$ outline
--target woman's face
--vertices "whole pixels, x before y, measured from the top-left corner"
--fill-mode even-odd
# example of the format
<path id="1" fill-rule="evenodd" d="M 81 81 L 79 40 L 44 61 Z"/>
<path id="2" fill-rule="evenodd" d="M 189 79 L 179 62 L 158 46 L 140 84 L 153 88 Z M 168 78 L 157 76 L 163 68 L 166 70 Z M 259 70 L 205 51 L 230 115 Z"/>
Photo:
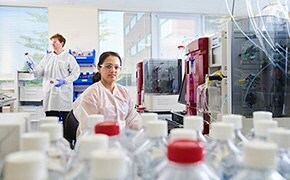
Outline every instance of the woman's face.
<path id="1" fill-rule="evenodd" d="M 62 49 L 63 47 L 63 43 L 62 43 L 56 38 L 52 38 L 51 41 L 52 49 L 53 47 L 54 51 L 58 51 Z"/>
<path id="2" fill-rule="evenodd" d="M 101 74 L 101 76 L 102 80 L 108 83 L 112 83 L 117 80 L 119 74 L 121 69 L 120 61 L 118 57 L 114 56 L 108 56 L 105 60 L 104 62 L 99 69 L 99 71 Z"/>

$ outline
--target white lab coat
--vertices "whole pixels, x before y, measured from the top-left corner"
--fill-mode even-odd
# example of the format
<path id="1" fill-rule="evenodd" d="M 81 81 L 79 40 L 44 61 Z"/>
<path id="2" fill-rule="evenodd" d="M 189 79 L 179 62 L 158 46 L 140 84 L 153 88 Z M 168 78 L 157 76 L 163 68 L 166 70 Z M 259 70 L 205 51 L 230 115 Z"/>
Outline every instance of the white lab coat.
<path id="1" fill-rule="evenodd" d="M 116 84 L 112 94 L 108 89 L 105 88 L 103 84 L 99 81 L 99 82 L 95 83 L 86 89 L 78 98 L 73 105 L 73 112 L 75 116 L 79 123 L 78 133 L 84 131 L 87 127 L 87 119 L 88 115 L 95 114 L 100 114 L 104 115 L 104 121 L 118 121 L 120 128 L 128 128 L 138 130 L 141 126 L 141 119 L 139 114 L 134 108 L 134 104 L 132 101 L 126 88 L 118 84 Z"/>
<path id="2" fill-rule="evenodd" d="M 58 55 L 53 52 L 46 55 L 35 68 L 34 72 L 35 76 L 43 76 L 43 94 L 44 92 L 43 106 L 45 111 L 69 111 L 72 109 L 73 97 L 73 81 L 79 77 L 80 73 L 80 68 L 76 61 L 74 57 L 64 50 L 63 52 Z M 55 79 L 65 79 L 65 84 L 59 87 L 54 86 L 59 82 Z M 51 81 L 55 81 L 52 85 Z"/>

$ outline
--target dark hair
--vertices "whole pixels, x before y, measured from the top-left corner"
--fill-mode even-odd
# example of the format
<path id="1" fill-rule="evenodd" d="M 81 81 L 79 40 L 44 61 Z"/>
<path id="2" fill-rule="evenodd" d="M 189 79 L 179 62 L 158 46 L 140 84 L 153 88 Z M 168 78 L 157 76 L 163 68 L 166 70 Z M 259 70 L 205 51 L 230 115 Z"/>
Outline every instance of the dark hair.
<path id="1" fill-rule="evenodd" d="M 109 51 L 105 52 L 104 52 L 100 55 L 98 63 L 98 67 L 100 68 L 102 64 L 103 64 L 107 57 L 112 56 L 113 56 L 117 57 L 120 61 L 120 65 L 122 66 L 122 62 L 121 58 L 117 52 Z"/>
<path id="2" fill-rule="evenodd" d="M 63 47 L 65 45 L 66 41 L 66 40 L 62 35 L 57 33 L 58 34 L 54 34 L 54 35 L 50 37 L 50 41 L 51 40 L 55 38 L 58 39 L 60 43 L 63 43 Z"/>
<path id="3" fill-rule="evenodd" d="M 101 80 L 101 74 L 98 72 L 94 74 L 92 78 L 93 82 L 94 83 L 95 83 Z"/>
<path id="4" fill-rule="evenodd" d="M 117 52 L 109 51 L 105 52 L 104 52 L 100 55 L 98 63 L 98 68 L 101 68 L 102 63 L 103 64 L 107 57 L 112 56 L 113 56 L 117 57 L 120 61 L 120 65 L 122 66 L 122 62 L 121 58 Z M 93 83 L 97 82 L 101 80 L 101 75 L 98 71 L 93 77 Z"/>

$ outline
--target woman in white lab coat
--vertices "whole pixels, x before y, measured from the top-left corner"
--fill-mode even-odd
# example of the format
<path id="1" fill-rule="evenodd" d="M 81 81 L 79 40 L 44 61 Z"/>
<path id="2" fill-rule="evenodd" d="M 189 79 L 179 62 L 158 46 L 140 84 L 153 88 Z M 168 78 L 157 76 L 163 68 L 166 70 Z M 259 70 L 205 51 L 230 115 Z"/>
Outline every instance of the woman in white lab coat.
<path id="1" fill-rule="evenodd" d="M 122 61 L 119 55 L 115 52 L 108 51 L 110 52 L 105 52 L 100 55 L 98 65 L 98 72 L 101 76 L 100 81 L 95 83 L 86 89 L 78 99 L 74 102 L 73 107 L 73 112 L 77 120 L 79 121 L 78 134 L 86 128 L 86 119 L 88 115 L 93 114 L 104 114 L 104 120 L 112 121 L 118 121 L 121 128 L 128 128 L 138 130 L 141 126 L 141 120 L 139 115 L 134 108 L 134 104 L 130 97 L 127 89 L 116 82 L 121 69 Z"/>
<path id="2" fill-rule="evenodd" d="M 38 65 L 34 65 L 32 62 L 27 62 L 29 67 L 33 71 L 36 76 L 43 76 L 43 93 L 44 91 L 43 106 L 47 117 L 48 116 L 55 116 L 60 117 L 64 122 L 67 116 L 67 115 L 72 108 L 73 100 L 73 81 L 77 79 L 80 73 L 80 68 L 75 59 L 75 58 L 63 49 L 66 41 L 64 37 L 60 34 L 56 34 L 50 37 L 53 52 L 49 53 L 42 59 Z"/>

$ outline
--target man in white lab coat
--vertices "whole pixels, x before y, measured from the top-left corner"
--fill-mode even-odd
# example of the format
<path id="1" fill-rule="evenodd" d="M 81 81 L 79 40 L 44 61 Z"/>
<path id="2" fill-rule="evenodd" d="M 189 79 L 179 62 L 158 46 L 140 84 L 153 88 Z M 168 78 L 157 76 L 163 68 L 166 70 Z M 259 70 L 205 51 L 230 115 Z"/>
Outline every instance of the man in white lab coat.
<path id="1" fill-rule="evenodd" d="M 73 81 L 77 79 L 80 73 L 80 68 L 73 56 L 63 49 L 66 41 L 64 37 L 60 34 L 56 34 L 50 37 L 53 52 L 49 53 L 42 59 L 38 65 L 28 61 L 27 63 L 30 68 L 36 76 L 43 76 L 43 93 L 44 91 L 43 106 L 47 117 L 48 116 L 57 116 L 64 121 L 65 121 L 67 115 L 72 108 L 73 100 Z"/>

